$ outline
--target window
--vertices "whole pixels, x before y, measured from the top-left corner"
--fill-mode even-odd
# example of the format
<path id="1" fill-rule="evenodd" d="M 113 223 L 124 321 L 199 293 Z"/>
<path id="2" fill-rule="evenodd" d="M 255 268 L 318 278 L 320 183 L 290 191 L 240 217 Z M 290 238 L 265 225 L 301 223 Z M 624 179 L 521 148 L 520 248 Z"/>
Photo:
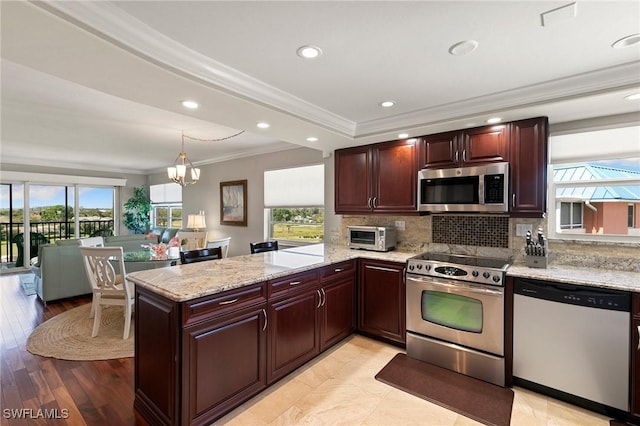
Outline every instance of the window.
<path id="1" fill-rule="evenodd" d="M 153 227 L 163 227 L 182 228 L 182 187 L 173 183 L 166 183 L 168 184 L 150 185 L 150 197 L 152 205 L 152 215 L 151 222 Z"/>
<path id="2" fill-rule="evenodd" d="M 315 165 L 264 172 L 265 230 L 265 239 L 273 239 L 294 245 L 298 245 L 323 242 L 324 236 L 324 165 Z"/>
<path id="3" fill-rule="evenodd" d="M 640 126 L 632 126 L 612 129 L 555 135 L 549 138 L 550 165 L 549 172 L 549 231 L 551 237 L 589 240 L 624 241 L 640 236 L 640 232 L 635 223 L 635 207 L 640 204 Z"/>
<path id="4" fill-rule="evenodd" d="M 561 202 L 561 208 L 560 225 L 561 229 L 571 229 L 582 228 L 582 213 L 583 203 Z"/>

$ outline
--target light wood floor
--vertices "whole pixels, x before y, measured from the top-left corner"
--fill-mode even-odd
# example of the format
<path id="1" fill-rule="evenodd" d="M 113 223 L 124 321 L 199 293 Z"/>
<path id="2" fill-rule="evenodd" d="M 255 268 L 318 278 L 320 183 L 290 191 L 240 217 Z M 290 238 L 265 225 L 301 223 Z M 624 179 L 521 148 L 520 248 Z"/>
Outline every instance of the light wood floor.
<path id="1" fill-rule="evenodd" d="M 90 302 L 88 298 L 49 304 L 46 308 L 33 296 L 25 296 L 16 275 L 2 275 L 0 279 L 0 382 L 1 406 L 0 425 L 46 424 L 59 425 L 122 425 L 145 424 L 133 411 L 133 358 L 107 361 L 85 362 L 65 361 L 35 356 L 25 350 L 26 338 L 36 326 L 51 317 L 81 304 Z M 358 335 L 354 335 L 219 420 L 216 424 L 247 425 L 286 424 L 403 425 L 475 425 L 479 423 L 379 382 L 373 378 L 400 349 Z M 515 396 L 511 424 L 519 426 L 552 425 L 609 425 L 609 418 L 515 387 Z M 6 409 L 40 409 L 69 409 L 68 419 L 30 421 L 6 419 Z"/>

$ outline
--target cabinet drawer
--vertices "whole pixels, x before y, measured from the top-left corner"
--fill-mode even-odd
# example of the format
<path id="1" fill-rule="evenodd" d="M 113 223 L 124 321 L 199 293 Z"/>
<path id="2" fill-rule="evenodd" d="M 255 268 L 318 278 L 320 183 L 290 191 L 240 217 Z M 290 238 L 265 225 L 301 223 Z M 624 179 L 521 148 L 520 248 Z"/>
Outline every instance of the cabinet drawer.
<path id="1" fill-rule="evenodd" d="M 269 296 L 282 293 L 283 294 L 318 284 L 318 275 L 317 270 L 314 270 L 290 275 L 269 281 Z"/>
<path id="2" fill-rule="evenodd" d="M 320 269 L 320 282 L 326 282 L 332 280 L 342 278 L 351 275 L 355 274 L 355 260 L 351 260 L 334 264 L 324 267 Z"/>
<path id="3" fill-rule="evenodd" d="M 183 311 L 183 325 L 187 326 L 198 322 L 231 312 L 235 310 L 266 301 L 266 287 L 264 282 L 260 284 L 249 286 L 223 292 L 213 296 L 209 296 L 193 300 L 185 303 Z"/>

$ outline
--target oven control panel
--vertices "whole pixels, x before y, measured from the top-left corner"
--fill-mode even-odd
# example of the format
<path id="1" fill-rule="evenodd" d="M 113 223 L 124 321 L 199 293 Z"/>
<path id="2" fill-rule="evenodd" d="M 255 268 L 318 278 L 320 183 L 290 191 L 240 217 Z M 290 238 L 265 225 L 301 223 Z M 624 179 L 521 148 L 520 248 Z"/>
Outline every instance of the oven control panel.
<path id="1" fill-rule="evenodd" d="M 496 268 L 484 267 L 477 265 L 472 265 L 456 264 L 433 260 L 427 260 L 416 258 L 410 258 L 407 262 L 407 273 L 410 274 L 445 278 L 489 285 L 498 286 L 504 286 L 505 274 L 506 268 Z"/>

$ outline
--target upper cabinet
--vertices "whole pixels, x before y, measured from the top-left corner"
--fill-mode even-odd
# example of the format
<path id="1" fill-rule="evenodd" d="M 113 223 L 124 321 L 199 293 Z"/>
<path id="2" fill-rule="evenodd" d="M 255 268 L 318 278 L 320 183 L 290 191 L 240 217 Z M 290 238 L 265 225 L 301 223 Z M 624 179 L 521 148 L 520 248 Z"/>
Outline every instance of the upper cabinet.
<path id="1" fill-rule="evenodd" d="M 510 148 L 510 188 L 511 200 L 510 213 L 519 216 L 534 216 L 538 217 L 546 212 L 547 170 L 547 157 L 548 121 L 547 117 L 539 117 L 511 123 Z"/>
<path id="2" fill-rule="evenodd" d="M 359 147 L 336 150 L 335 155 L 335 210 L 336 214 L 383 213 L 417 213 L 416 195 L 417 187 L 417 174 L 419 167 L 419 154 L 418 139 L 394 141 Z"/>
<path id="3" fill-rule="evenodd" d="M 509 161 L 509 124 L 503 124 L 435 134 L 424 137 L 421 162 L 421 168 L 451 168 L 484 163 Z"/>
<path id="4" fill-rule="evenodd" d="M 422 168 L 439 169 L 454 168 L 499 162 L 509 162 L 509 214 L 522 217 L 540 217 L 546 213 L 548 120 L 546 116 L 513 122 L 436 134 L 412 139 L 395 141 L 339 150 L 335 151 L 335 214 L 386 213 L 417 214 L 417 171 Z"/>

